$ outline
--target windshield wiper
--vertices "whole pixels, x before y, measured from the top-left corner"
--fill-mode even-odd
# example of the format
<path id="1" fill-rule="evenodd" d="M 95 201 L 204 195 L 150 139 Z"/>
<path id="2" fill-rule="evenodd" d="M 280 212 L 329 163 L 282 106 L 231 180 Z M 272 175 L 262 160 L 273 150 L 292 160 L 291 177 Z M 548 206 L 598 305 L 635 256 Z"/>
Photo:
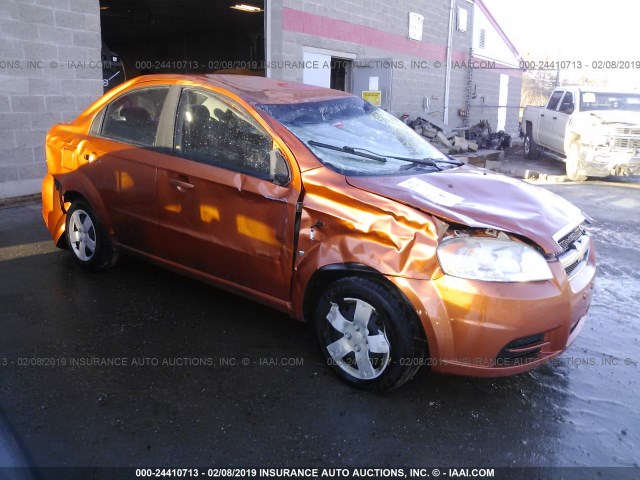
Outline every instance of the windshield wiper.
<path id="1" fill-rule="evenodd" d="M 382 163 L 386 163 L 387 159 L 383 156 L 381 156 L 360 148 L 347 146 L 339 146 L 318 142 L 310 139 L 307 143 L 312 146 L 314 146 L 342 152 L 365 158 L 376 161 Z"/>
<path id="2" fill-rule="evenodd" d="M 444 170 L 434 161 L 437 159 L 427 158 L 417 159 L 413 158 L 403 157 L 397 157 L 393 156 L 392 158 L 402 161 L 408 162 L 414 165 L 428 166 L 433 167 L 439 170 Z M 451 163 L 450 161 L 445 163 Z M 407 166 L 410 168 L 412 166 Z M 401 168 L 405 169 L 406 167 Z"/>
<path id="3" fill-rule="evenodd" d="M 392 156 L 389 158 L 392 158 L 403 161 L 410 162 L 414 164 L 421 165 L 432 166 L 442 171 L 442 168 L 436 163 L 442 163 L 459 166 L 464 164 L 454 160 L 448 160 L 437 158 L 424 158 L 420 159 L 405 157 L 400 157 Z"/>
<path id="4" fill-rule="evenodd" d="M 412 163 L 415 165 L 421 165 L 434 167 L 438 170 L 444 170 L 435 162 L 450 164 L 459 166 L 463 163 L 459 162 L 435 158 L 415 158 L 396 156 L 376 153 L 366 149 L 359 147 L 344 146 L 342 147 L 310 140 L 308 143 L 310 145 L 347 153 L 378 161 L 385 164 L 387 158 L 392 158 L 398 160 Z"/>

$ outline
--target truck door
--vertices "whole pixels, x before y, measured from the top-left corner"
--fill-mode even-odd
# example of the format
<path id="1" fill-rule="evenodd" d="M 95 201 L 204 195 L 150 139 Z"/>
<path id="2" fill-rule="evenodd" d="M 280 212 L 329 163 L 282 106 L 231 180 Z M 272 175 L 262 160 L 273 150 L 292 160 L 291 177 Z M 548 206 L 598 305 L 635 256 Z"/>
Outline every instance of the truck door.
<path id="1" fill-rule="evenodd" d="M 565 140 L 567 137 L 567 126 L 574 109 L 574 97 L 572 92 L 567 91 L 561 101 L 557 112 L 552 115 L 553 124 L 550 134 L 550 148 L 566 155 L 565 148 Z"/>
<path id="2" fill-rule="evenodd" d="M 563 91 L 555 90 L 550 98 L 546 108 L 541 111 L 540 115 L 538 131 L 538 143 L 544 147 L 555 149 L 551 146 L 554 143 L 552 138 L 554 135 L 553 131 L 557 122 L 557 109 L 565 92 Z"/>

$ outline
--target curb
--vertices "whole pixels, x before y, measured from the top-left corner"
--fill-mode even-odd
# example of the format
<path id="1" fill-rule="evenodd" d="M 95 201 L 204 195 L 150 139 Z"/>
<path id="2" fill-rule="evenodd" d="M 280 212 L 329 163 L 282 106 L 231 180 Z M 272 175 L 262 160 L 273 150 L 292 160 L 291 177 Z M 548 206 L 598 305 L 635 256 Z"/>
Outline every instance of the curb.
<path id="1" fill-rule="evenodd" d="M 26 195 L 22 196 L 0 199 L 0 208 L 7 208 L 40 202 L 41 200 L 41 193 Z"/>

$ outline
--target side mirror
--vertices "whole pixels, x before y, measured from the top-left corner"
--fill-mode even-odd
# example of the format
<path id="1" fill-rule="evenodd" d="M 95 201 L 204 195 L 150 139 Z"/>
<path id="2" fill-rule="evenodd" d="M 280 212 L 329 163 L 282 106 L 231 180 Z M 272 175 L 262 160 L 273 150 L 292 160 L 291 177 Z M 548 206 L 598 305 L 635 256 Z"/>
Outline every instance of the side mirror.
<path id="1" fill-rule="evenodd" d="M 560 111 L 564 113 L 571 114 L 573 113 L 574 109 L 574 105 L 572 104 L 564 104 L 566 105 L 562 105 Z"/>
<path id="2" fill-rule="evenodd" d="M 289 166 L 281 151 L 275 147 L 269 152 L 270 168 L 270 179 L 272 179 L 273 183 L 280 186 L 286 186 L 290 181 L 290 177 Z"/>

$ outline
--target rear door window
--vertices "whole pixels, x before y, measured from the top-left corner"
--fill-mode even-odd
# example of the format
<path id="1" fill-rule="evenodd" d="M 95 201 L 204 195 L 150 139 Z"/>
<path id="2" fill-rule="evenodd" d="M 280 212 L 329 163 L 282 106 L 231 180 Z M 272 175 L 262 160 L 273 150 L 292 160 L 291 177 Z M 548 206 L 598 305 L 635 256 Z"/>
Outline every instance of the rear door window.
<path id="1" fill-rule="evenodd" d="M 151 87 L 136 90 L 119 97 L 107 107 L 102 124 L 100 135 L 115 140 L 135 145 L 151 147 L 156 144 L 160 116 L 170 87 Z"/>

